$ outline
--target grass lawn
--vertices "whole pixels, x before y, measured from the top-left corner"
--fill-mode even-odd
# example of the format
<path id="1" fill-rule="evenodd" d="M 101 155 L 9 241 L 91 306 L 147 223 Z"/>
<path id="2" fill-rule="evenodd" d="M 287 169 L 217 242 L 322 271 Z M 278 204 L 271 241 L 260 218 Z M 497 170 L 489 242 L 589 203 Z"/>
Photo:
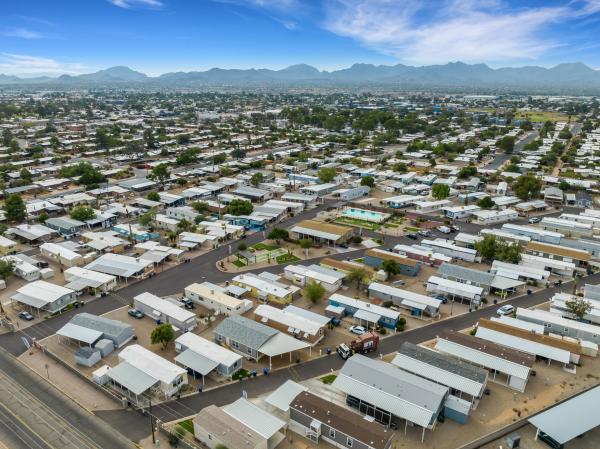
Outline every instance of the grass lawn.
<path id="1" fill-rule="evenodd" d="M 404 228 L 405 231 L 414 232 L 416 232 L 420 230 L 420 229 L 415 227 L 409 226 L 408 226 Z"/>
<path id="2" fill-rule="evenodd" d="M 379 229 L 380 225 L 376 223 L 369 222 L 369 221 L 352 218 L 346 217 L 338 217 L 334 222 L 336 223 L 359 227 L 367 229 L 374 231 Z"/>
<path id="3" fill-rule="evenodd" d="M 276 261 L 278 264 L 287 263 L 298 261 L 302 260 L 301 259 L 295 255 L 286 253 L 276 257 Z"/>
<path id="4" fill-rule="evenodd" d="M 329 385 L 333 383 L 336 380 L 337 376 L 338 375 L 331 374 L 320 378 L 320 379 L 324 384 Z"/>
<path id="5" fill-rule="evenodd" d="M 181 427 L 192 434 L 194 434 L 194 429 L 192 421 L 192 419 L 187 419 L 182 421 L 181 421 L 177 424 Z"/>
<path id="6" fill-rule="evenodd" d="M 232 261 L 232 264 L 239 268 L 247 266 L 246 265 L 246 264 L 240 260 L 236 260 Z"/>
<path id="7" fill-rule="evenodd" d="M 382 226 L 385 228 L 397 228 L 401 225 L 394 223 L 393 223 L 389 222 L 391 223 L 387 223 Z"/>
<path id="8" fill-rule="evenodd" d="M 279 248 L 279 246 L 273 245 L 269 245 L 261 242 L 254 245 L 253 244 L 253 248 L 259 251 L 263 250 L 267 251 L 271 251 Z"/>
<path id="9" fill-rule="evenodd" d="M 515 119 L 526 119 L 532 122 L 543 122 L 550 121 L 554 122 L 561 121 L 568 121 L 568 115 L 559 112 L 549 111 L 517 111 L 515 115 Z"/>
<path id="10" fill-rule="evenodd" d="M 356 258 L 358 259 L 354 259 L 354 261 L 360 263 L 364 263 L 364 258 Z"/>

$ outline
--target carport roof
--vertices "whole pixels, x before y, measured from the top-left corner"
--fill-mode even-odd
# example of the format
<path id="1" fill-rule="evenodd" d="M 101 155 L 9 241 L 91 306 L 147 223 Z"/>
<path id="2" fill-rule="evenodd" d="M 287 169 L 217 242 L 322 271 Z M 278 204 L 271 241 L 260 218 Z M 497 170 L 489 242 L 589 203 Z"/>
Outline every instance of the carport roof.
<path id="1" fill-rule="evenodd" d="M 529 419 L 530 423 L 551 437 L 560 444 L 564 444 L 582 434 L 600 425 L 600 416 L 597 412 L 597 405 L 600 401 L 600 386 L 596 387 L 573 398 L 555 406 Z"/>
<path id="2" fill-rule="evenodd" d="M 290 405 L 300 393 L 309 390 L 306 386 L 295 382 L 291 380 L 288 380 L 269 395 L 264 401 L 283 412 L 288 412 Z"/>
<path id="3" fill-rule="evenodd" d="M 260 347 L 258 351 L 263 354 L 270 357 L 288 353 L 297 350 L 306 348 L 310 346 L 309 344 L 300 340 L 294 338 L 282 333 L 278 333 L 272 337 L 264 344 Z"/>
<path id="4" fill-rule="evenodd" d="M 76 324 L 71 323 L 67 323 L 55 333 L 58 335 L 82 342 L 91 345 L 102 337 L 103 333 L 99 331 L 92 329 L 87 328 Z"/>
<path id="5" fill-rule="evenodd" d="M 358 319 L 366 321 L 372 323 L 378 323 L 381 318 L 382 318 L 381 315 L 363 309 L 359 309 L 353 316 Z"/>
<path id="6" fill-rule="evenodd" d="M 215 369 L 219 364 L 219 363 L 207 358 L 200 354 L 190 349 L 186 349 L 186 350 L 176 356 L 174 360 L 180 364 L 195 371 L 203 376 L 205 376 Z"/>
<path id="7" fill-rule="evenodd" d="M 117 383 L 136 395 L 140 395 L 152 387 L 159 382 L 158 380 L 126 362 L 121 362 L 120 364 L 107 371 L 107 376 Z"/>

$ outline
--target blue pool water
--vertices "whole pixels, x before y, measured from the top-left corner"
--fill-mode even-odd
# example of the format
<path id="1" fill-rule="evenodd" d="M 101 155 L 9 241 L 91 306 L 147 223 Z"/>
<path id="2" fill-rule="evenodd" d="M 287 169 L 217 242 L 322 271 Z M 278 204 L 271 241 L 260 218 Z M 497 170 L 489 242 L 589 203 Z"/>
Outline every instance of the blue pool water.
<path id="1" fill-rule="evenodd" d="M 374 222 L 380 222 L 385 220 L 387 214 L 366 210 L 359 209 L 349 208 L 343 211 L 343 215 L 352 218 Z"/>

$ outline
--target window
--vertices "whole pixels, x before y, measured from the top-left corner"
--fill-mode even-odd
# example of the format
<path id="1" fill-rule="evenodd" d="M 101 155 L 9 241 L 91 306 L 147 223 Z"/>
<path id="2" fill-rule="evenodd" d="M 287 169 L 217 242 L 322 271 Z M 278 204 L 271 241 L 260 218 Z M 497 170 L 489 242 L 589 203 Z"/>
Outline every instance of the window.
<path id="1" fill-rule="evenodd" d="M 329 436 L 334 439 L 335 439 L 336 434 L 335 429 L 331 428 L 329 428 Z"/>
<path id="2" fill-rule="evenodd" d="M 353 445 L 353 439 L 349 437 L 347 439 L 347 447 L 352 447 Z"/>
<path id="3" fill-rule="evenodd" d="M 247 349 L 248 354 L 252 354 L 252 349 L 250 348 Z"/>
<path id="4" fill-rule="evenodd" d="M 212 435 L 210 434 L 208 434 L 208 439 L 211 440 L 212 440 Z"/>

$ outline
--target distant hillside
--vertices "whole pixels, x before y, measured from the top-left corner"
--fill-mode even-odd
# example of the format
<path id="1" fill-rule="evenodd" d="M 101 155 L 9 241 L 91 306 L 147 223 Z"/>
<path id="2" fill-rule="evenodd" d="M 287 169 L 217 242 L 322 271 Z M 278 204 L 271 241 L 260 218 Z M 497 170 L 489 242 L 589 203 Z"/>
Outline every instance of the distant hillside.
<path id="1" fill-rule="evenodd" d="M 566 91 L 576 93 L 600 92 L 600 72 L 580 63 L 567 63 L 548 68 L 533 66 L 514 68 L 503 68 L 493 69 L 484 64 L 471 65 L 457 62 L 448 64 L 416 67 L 399 64 L 392 66 L 365 64 L 355 64 L 348 68 L 329 72 L 304 64 L 294 65 L 281 70 L 259 69 L 225 69 L 215 68 L 205 71 L 167 73 L 156 77 L 151 77 L 123 66 L 113 67 L 93 73 L 75 76 L 65 75 L 57 77 L 22 78 L 0 74 L 0 86 L 13 85 L 52 85 L 56 88 L 64 87 L 129 85 L 142 87 L 161 88 L 228 86 L 247 87 L 258 86 L 320 86 L 375 85 L 399 88 L 447 88 L 484 89 L 525 89 L 553 91 Z"/>

